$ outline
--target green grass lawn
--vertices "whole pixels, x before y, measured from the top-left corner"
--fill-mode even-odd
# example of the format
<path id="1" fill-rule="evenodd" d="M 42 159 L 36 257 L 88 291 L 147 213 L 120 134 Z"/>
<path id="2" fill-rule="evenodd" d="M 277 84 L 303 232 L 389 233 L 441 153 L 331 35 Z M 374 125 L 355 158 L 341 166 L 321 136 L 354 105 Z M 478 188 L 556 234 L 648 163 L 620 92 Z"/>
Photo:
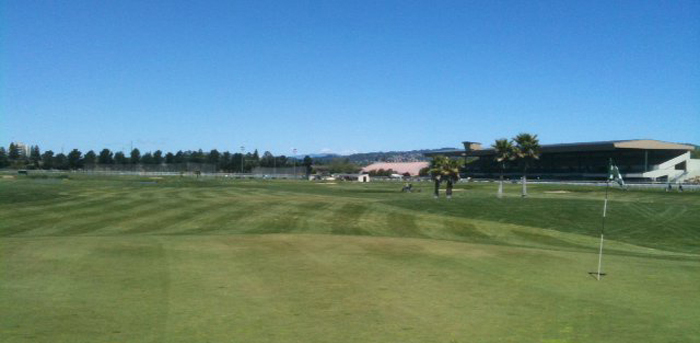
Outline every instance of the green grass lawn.
<path id="1" fill-rule="evenodd" d="M 596 269 L 603 187 L 530 185 L 528 199 L 519 198 L 519 185 L 507 185 L 504 199 L 495 198 L 497 184 L 459 184 L 453 200 L 431 198 L 431 184 L 417 184 L 421 192 L 403 195 L 400 183 L 320 183 L 281 181 L 201 180 L 185 178 L 91 178 L 72 175 L 68 178 L 0 178 L 0 342 L 700 342 L 700 193 L 667 193 L 660 191 L 611 191 L 606 234 L 605 277 L 600 283 L 587 274 Z"/>

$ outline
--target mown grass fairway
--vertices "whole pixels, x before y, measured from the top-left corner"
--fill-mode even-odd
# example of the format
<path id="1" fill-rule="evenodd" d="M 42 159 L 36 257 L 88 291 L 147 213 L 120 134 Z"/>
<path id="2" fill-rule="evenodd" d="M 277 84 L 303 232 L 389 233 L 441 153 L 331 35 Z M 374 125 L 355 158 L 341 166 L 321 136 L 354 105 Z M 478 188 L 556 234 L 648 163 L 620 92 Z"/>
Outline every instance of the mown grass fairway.
<path id="1" fill-rule="evenodd" d="M 0 342 L 700 342 L 700 194 L 647 191 L 611 191 L 604 269 L 609 275 L 598 283 L 586 273 L 596 268 L 603 189 L 591 187 L 530 186 L 530 198 L 520 199 L 518 186 L 508 185 L 506 198 L 496 199 L 496 184 L 459 184 L 453 200 L 432 200 L 429 183 L 419 184 L 420 193 L 402 194 L 397 183 L 321 184 L 306 182 L 128 178 L 89 178 L 73 176 L 69 179 L 49 178 L 0 179 Z"/>

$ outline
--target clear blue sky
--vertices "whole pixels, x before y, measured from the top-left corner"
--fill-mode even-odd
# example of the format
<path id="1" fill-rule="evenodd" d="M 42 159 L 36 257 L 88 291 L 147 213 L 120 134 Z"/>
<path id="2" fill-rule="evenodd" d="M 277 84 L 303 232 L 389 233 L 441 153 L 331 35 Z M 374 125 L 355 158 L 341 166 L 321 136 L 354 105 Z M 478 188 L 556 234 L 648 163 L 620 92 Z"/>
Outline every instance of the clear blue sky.
<path id="1" fill-rule="evenodd" d="M 15 140 L 53 150 L 128 149 L 131 142 L 142 150 L 213 149 L 238 151 L 241 146 L 288 155 L 294 146 L 300 153 L 403 150 L 457 146 L 465 139 L 490 144 L 494 139 L 529 132 L 538 134 L 542 143 L 641 138 L 700 143 L 700 1 L 285 1 L 48 1 L 0 0 L 0 145 Z"/>

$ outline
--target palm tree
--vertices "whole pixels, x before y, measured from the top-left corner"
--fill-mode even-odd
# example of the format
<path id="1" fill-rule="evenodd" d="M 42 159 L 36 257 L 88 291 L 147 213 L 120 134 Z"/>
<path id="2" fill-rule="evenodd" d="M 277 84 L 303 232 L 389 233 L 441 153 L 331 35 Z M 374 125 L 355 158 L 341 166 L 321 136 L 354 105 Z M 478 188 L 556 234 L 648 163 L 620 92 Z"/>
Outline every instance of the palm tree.
<path id="1" fill-rule="evenodd" d="M 495 151 L 495 160 L 500 164 L 501 170 L 499 186 L 498 191 L 498 197 L 501 198 L 503 191 L 503 176 L 507 161 L 512 161 L 516 156 L 515 148 L 510 140 L 504 138 L 496 140 L 492 146 Z"/>
<path id="2" fill-rule="evenodd" d="M 532 135 L 528 133 L 520 133 L 513 139 L 516 144 L 515 149 L 516 156 L 521 159 L 523 164 L 522 197 L 526 197 L 527 193 L 526 182 L 527 182 L 526 175 L 530 160 L 535 159 L 539 159 L 540 149 L 539 141 L 536 135 Z"/>
<path id="3" fill-rule="evenodd" d="M 450 159 L 441 155 L 439 155 L 434 157 L 431 162 L 429 171 L 435 183 L 434 195 L 435 199 L 439 197 L 439 189 L 440 185 L 443 181 L 447 183 L 446 195 L 448 199 L 452 197 L 453 184 L 459 180 L 459 168 L 460 166 L 459 161 Z"/>

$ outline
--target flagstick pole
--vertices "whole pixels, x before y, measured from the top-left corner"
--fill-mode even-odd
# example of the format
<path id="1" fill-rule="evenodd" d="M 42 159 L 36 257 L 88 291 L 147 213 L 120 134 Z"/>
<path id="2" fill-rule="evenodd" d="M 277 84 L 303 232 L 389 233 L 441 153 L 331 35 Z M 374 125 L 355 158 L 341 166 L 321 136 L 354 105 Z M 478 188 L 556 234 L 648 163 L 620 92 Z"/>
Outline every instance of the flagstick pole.
<path id="1" fill-rule="evenodd" d="M 604 235 L 605 222 L 607 206 L 608 197 L 609 179 L 606 183 L 606 189 L 604 205 L 602 221 L 601 233 L 600 240 L 599 256 L 597 276 L 597 280 L 599 281 L 601 276 L 602 258 Z"/>

